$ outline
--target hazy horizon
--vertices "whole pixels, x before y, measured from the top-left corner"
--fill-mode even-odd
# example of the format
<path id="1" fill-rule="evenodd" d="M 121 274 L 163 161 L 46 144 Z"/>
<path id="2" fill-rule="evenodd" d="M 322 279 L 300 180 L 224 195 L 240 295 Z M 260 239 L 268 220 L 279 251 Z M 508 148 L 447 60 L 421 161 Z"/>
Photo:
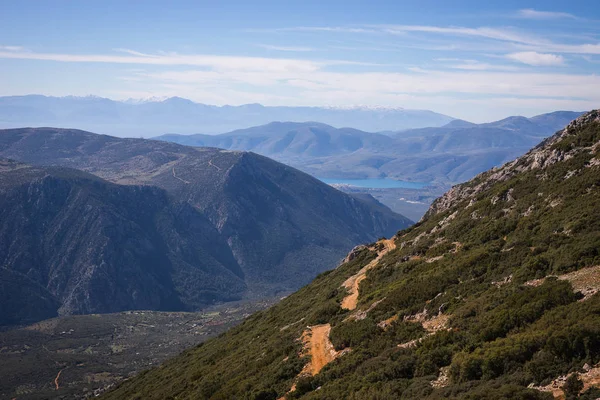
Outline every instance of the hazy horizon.
<path id="1" fill-rule="evenodd" d="M 165 8 L 163 2 L 124 3 L 111 0 L 83 2 L 5 2 L 0 5 L 0 72 L 4 78 L 0 84 L 0 95 L 21 95 L 33 93 L 56 96 L 93 94 L 114 99 L 176 96 L 207 104 L 234 105 L 258 103 L 270 106 L 379 106 L 429 110 L 476 123 L 497 120 L 510 115 L 535 115 L 557 110 L 590 110 L 600 105 L 600 27 L 600 9 L 589 2 L 535 1 L 506 1 L 496 4 L 466 1 L 448 3 L 440 0 L 417 2 L 374 1 L 369 3 L 340 1 L 316 2 L 233 1 L 226 3 L 175 1 Z"/>
<path id="2" fill-rule="evenodd" d="M 200 102 L 180 96 L 163 97 L 154 96 L 143 98 L 133 98 L 121 99 L 113 98 L 92 94 L 77 96 L 79 95 L 73 95 L 55 96 L 36 93 L 27 93 L 29 94 L 6 95 L 0 96 L 0 98 L 38 96 L 51 98 L 64 99 L 72 98 L 75 99 L 103 99 L 135 106 L 136 105 L 147 103 L 161 103 L 168 100 L 179 99 L 192 102 L 192 103 L 205 106 L 219 108 L 233 107 L 256 106 L 267 108 L 273 107 L 294 108 L 317 108 L 337 110 L 351 110 L 355 109 L 374 110 L 396 110 L 419 111 L 431 111 L 438 114 L 437 110 L 429 109 L 415 109 L 398 106 L 374 105 L 366 105 L 324 106 L 315 105 L 295 106 L 284 105 L 278 106 L 272 106 L 260 103 L 226 104 L 220 105 Z M 485 120 L 478 122 L 455 117 L 453 115 L 439 114 L 444 115 L 456 120 L 462 120 L 473 123 L 482 124 L 494 122 L 511 117 L 520 117 L 531 118 L 540 115 L 556 112 L 583 112 L 587 110 L 576 110 L 558 109 L 542 113 L 537 113 L 506 115 L 497 119 Z M 274 120 L 266 124 L 273 122 L 312 122 L 330 125 L 321 121 Z M 345 127 L 352 128 L 352 126 L 335 126 L 338 128 Z M 210 134 L 228 133 L 228 131 L 224 131 Z"/>

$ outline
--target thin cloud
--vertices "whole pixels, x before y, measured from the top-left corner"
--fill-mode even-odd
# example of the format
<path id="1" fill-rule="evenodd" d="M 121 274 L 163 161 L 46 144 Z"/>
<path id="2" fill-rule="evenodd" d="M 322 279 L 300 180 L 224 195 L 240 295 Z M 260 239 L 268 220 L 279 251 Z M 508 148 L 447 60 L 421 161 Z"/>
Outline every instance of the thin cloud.
<path id="1" fill-rule="evenodd" d="M 26 49 L 20 46 L 10 46 L 0 45 L 0 50 L 8 51 L 12 52 L 25 51 Z"/>
<path id="2" fill-rule="evenodd" d="M 494 48 L 497 52 L 515 51 L 547 53 L 596 54 L 600 54 L 600 43 L 573 43 L 565 44 L 518 29 L 507 27 L 477 27 L 414 25 L 365 25 L 365 28 L 347 27 L 307 27 L 285 28 L 277 29 L 281 31 L 334 32 L 351 34 L 356 33 L 397 35 L 406 35 L 412 33 L 420 33 L 431 36 L 439 35 L 439 40 L 445 39 L 449 36 L 486 40 L 492 40 L 497 42 Z M 489 42 L 470 40 L 455 41 L 450 44 L 438 41 L 437 45 L 431 41 L 435 40 L 428 37 L 428 42 L 421 43 L 413 36 L 410 41 L 394 44 L 399 47 L 414 48 L 436 51 L 460 50 L 471 51 L 482 51 L 487 48 L 489 52 Z M 587 38 L 588 41 L 594 38 Z M 503 48 L 498 47 L 503 44 Z"/>
<path id="3" fill-rule="evenodd" d="M 515 66 L 503 65 L 499 65 L 482 62 L 475 60 L 446 59 L 449 61 L 453 61 L 454 63 L 447 65 L 447 68 L 463 70 L 474 71 L 518 71 L 521 69 Z M 444 61 L 444 59 L 439 59 L 440 61 Z"/>
<path id="4" fill-rule="evenodd" d="M 113 51 L 118 52 L 124 53 L 136 56 L 145 57 L 153 57 L 152 55 L 139 52 L 134 50 L 123 48 L 114 48 Z"/>
<path id="5" fill-rule="evenodd" d="M 310 52 L 315 51 L 317 50 L 311 47 L 293 46 L 283 46 L 271 45 L 263 44 L 259 44 L 256 46 L 269 50 L 288 52 Z"/>
<path id="6" fill-rule="evenodd" d="M 260 92 L 267 94 L 272 92 L 291 93 L 296 100 L 322 104 L 322 99 L 335 97 L 337 105 L 352 104 L 356 99 L 366 98 L 379 99 L 382 105 L 387 103 L 383 100 L 389 95 L 400 95 L 433 96 L 452 93 L 475 97 L 504 95 L 556 99 L 574 98 L 583 99 L 591 103 L 600 101 L 600 94 L 597 90 L 600 84 L 600 77 L 592 75 L 572 75 L 564 73 L 539 73 L 528 71 L 443 70 L 408 69 L 409 72 L 369 72 L 365 73 L 320 71 L 299 73 L 285 72 L 272 73 L 253 71 L 206 71 L 198 70 L 153 72 L 137 75 L 147 79 L 146 85 L 180 85 L 190 89 L 212 87 L 227 88 L 233 90 L 241 83 L 255 85 Z M 337 98 L 338 93 L 344 95 Z"/>
<path id="7" fill-rule="evenodd" d="M 229 56 L 194 54 L 182 54 L 167 52 L 163 52 L 156 54 L 148 54 L 129 49 L 117 48 L 112 50 L 120 53 L 124 53 L 128 55 L 114 54 L 80 54 L 44 53 L 17 51 L 3 51 L 0 47 L 0 59 L 20 59 L 65 62 L 96 63 L 131 64 L 154 65 L 175 65 L 204 67 L 216 70 L 287 72 L 313 72 L 331 66 L 360 66 L 383 67 L 396 66 L 392 64 L 385 64 L 369 62 L 346 60 L 322 60 L 316 61 L 304 59 L 274 58 L 243 56 Z"/>
<path id="8" fill-rule="evenodd" d="M 506 58 L 529 65 L 534 66 L 563 66 L 565 61 L 563 56 L 553 54 L 532 52 L 519 52 L 506 55 Z"/>
<path id="9" fill-rule="evenodd" d="M 245 32 L 254 32 L 265 33 L 274 32 L 272 33 L 281 32 L 317 32 L 340 33 L 372 33 L 377 31 L 375 30 L 362 27 L 346 27 L 340 26 L 334 27 L 332 26 L 330 27 L 324 26 L 319 27 L 301 26 L 298 27 L 277 28 L 271 29 L 272 28 L 264 29 L 246 29 Z"/>
<path id="10" fill-rule="evenodd" d="M 409 25 L 394 25 L 390 26 L 383 26 L 382 31 L 393 34 L 412 32 L 433 33 L 448 35 L 476 37 L 495 40 L 529 44 L 538 43 L 544 43 L 542 39 L 528 35 L 524 33 L 509 29 L 486 27 L 468 28 L 470 27 L 449 27 L 431 26 Z"/>
<path id="11" fill-rule="evenodd" d="M 17 51 L 4 51 L 0 50 L 0 59 L 18 59 L 39 60 L 64 62 L 99 63 L 132 64 L 163 65 L 182 65 L 207 67 L 222 70 L 232 69 L 237 70 L 282 71 L 299 71 L 308 72 L 317 70 L 327 62 L 319 63 L 307 60 L 276 58 L 207 55 L 197 54 L 181 54 L 173 53 L 149 55 L 126 49 L 120 49 L 120 52 L 128 53 L 128 55 L 112 54 L 78 54 L 44 53 Z"/>
<path id="12" fill-rule="evenodd" d="M 564 12 L 542 11 L 537 10 L 533 9 L 522 9 L 517 12 L 517 17 L 527 19 L 545 20 L 554 19 L 578 19 L 575 15 L 568 13 Z"/>

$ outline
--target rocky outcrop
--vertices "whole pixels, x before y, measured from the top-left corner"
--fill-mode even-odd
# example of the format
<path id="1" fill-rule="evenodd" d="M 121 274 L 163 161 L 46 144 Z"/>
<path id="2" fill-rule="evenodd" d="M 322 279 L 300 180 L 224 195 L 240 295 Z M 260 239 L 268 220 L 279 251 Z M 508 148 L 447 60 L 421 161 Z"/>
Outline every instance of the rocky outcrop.
<path id="1" fill-rule="evenodd" d="M 425 220 L 431 216 L 445 211 L 462 201 L 473 199 L 479 194 L 499 182 L 505 181 L 520 173 L 533 170 L 542 170 L 560 162 L 568 160 L 583 151 L 591 151 L 599 145 L 598 141 L 584 145 L 576 144 L 568 148 L 559 146 L 560 143 L 574 136 L 582 127 L 596 123 L 600 123 L 600 110 L 595 110 L 581 116 L 573 121 L 565 128 L 544 141 L 521 157 L 498 168 L 494 168 L 477 176 L 472 180 L 466 183 L 454 186 L 446 193 L 434 202 L 421 220 Z"/>

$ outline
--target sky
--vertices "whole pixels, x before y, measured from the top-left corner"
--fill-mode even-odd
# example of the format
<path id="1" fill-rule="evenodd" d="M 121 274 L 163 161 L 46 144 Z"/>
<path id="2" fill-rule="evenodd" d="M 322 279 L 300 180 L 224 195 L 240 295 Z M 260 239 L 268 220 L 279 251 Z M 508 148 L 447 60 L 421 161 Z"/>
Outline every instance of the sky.
<path id="1" fill-rule="evenodd" d="M 0 96 L 32 94 L 89 96 L 94 95 L 120 100 L 178 96 L 198 102 L 216 105 L 258 103 L 266 105 L 311 106 L 372 106 L 426 109 L 475 122 L 486 122 L 512 115 L 530 116 L 557 110 L 583 111 L 600 107 L 600 1 L 579 1 L 400 1 L 307 0 L 303 1 L 175 1 L 116 1 L 0 0 Z"/>

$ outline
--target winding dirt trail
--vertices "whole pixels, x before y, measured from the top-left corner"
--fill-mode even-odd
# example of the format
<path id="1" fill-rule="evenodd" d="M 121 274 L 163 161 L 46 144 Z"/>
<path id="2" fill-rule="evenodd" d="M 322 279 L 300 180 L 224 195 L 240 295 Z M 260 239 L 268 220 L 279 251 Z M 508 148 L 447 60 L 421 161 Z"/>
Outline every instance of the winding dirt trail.
<path id="1" fill-rule="evenodd" d="M 175 167 L 172 167 L 172 173 L 173 177 L 186 184 L 190 184 L 190 182 L 181 178 L 177 176 L 175 171 Z"/>
<path id="2" fill-rule="evenodd" d="M 217 166 L 212 163 L 212 159 L 208 161 L 208 165 L 210 165 L 210 166 L 215 168 L 217 171 L 221 171 L 221 168 Z"/>
<path id="3" fill-rule="evenodd" d="M 357 306 L 359 291 L 359 285 L 366 277 L 367 271 L 377 266 L 383 256 L 396 248 L 395 240 L 392 238 L 390 239 L 385 239 L 378 242 L 384 245 L 383 249 L 378 253 L 377 257 L 355 274 L 346 280 L 342 285 L 346 288 L 349 293 L 341 302 L 341 308 L 349 310 L 354 310 Z"/>
<path id="4" fill-rule="evenodd" d="M 54 381 L 55 386 L 55 390 L 59 390 L 60 389 L 59 382 L 59 378 L 63 370 L 62 368 L 58 373 Z"/>

